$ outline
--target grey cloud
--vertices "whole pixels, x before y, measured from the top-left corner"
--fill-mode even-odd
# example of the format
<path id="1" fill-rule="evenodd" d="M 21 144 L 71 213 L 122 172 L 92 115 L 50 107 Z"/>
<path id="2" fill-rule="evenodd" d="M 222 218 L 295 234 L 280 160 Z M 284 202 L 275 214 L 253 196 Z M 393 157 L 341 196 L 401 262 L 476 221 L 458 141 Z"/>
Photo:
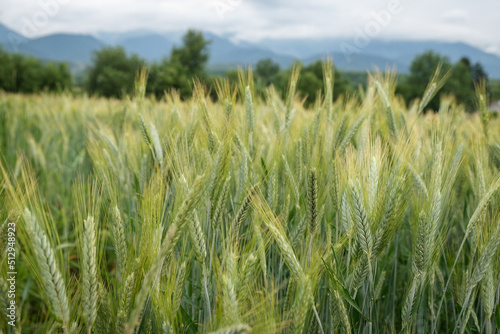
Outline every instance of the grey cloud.
<path id="1" fill-rule="evenodd" d="M 467 11 L 462 9 L 456 8 L 453 9 L 445 12 L 442 17 L 445 22 L 448 22 L 452 24 L 467 24 L 469 19 L 469 15 Z"/>
<path id="2" fill-rule="evenodd" d="M 86 33 L 94 33 L 98 31 L 122 31 L 144 29 L 161 32 L 182 30 L 191 27 L 221 34 L 231 34 L 235 39 L 253 41 L 268 37 L 275 38 L 290 38 L 297 37 L 310 38 L 343 37 L 351 36 L 373 19 L 372 13 L 386 9 L 389 2 L 398 0 L 364 0 L 350 1 L 312 0 L 308 1 L 296 0 L 130 0 L 0 0 L 2 9 L 1 21 L 14 29 L 20 30 L 23 18 L 29 18 L 40 9 L 40 2 L 59 1 L 67 2 L 39 33 L 41 35 L 57 31 L 68 31 Z M 378 38 L 431 39 L 459 40 L 500 53 L 500 36 L 497 32 L 500 20 L 500 0 L 484 0 L 480 4 L 466 0 L 419 1 L 399 0 L 403 10 L 400 14 L 391 18 L 391 22 L 380 31 Z M 213 6 L 218 3 L 224 3 L 228 9 L 222 18 Z"/>

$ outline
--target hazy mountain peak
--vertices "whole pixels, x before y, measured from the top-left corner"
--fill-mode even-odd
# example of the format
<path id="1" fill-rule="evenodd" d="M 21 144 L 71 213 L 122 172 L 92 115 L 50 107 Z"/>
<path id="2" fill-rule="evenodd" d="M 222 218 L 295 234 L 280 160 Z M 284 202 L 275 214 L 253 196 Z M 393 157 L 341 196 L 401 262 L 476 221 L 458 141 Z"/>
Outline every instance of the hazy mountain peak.
<path id="1" fill-rule="evenodd" d="M 396 66 L 399 71 L 406 72 L 416 54 L 431 50 L 449 57 L 451 61 L 455 62 L 464 56 L 470 58 L 471 62 L 480 62 L 491 78 L 500 78 L 500 57 L 483 51 L 460 41 L 454 42 L 392 40 L 372 40 L 357 52 L 347 55 L 343 53 L 342 45 L 353 41 L 345 38 L 291 39 L 265 39 L 255 43 L 240 41 L 232 41 L 230 34 L 220 35 L 210 32 L 204 32 L 205 38 L 211 40 L 209 66 L 220 69 L 253 64 L 264 58 L 270 58 L 282 67 L 287 67 L 296 59 L 302 60 L 306 64 L 323 58 L 327 55 L 333 55 L 336 66 L 340 69 L 358 71 L 372 70 L 376 67 L 383 69 L 388 66 Z M 94 36 L 83 34 L 58 33 L 34 39 L 25 39 L 0 23 L 0 44 L 9 51 L 17 51 L 44 59 L 74 63 L 90 64 L 94 52 L 106 45 L 122 45 L 128 53 L 135 53 L 149 61 L 158 61 L 169 55 L 173 46 L 179 46 L 182 42 L 183 31 L 175 31 L 164 33 L 147 30 L 139 30 L 122 33 L 100 32 Z M 9 40 L 14 36 L 19 36 L 14 49 Z"/>

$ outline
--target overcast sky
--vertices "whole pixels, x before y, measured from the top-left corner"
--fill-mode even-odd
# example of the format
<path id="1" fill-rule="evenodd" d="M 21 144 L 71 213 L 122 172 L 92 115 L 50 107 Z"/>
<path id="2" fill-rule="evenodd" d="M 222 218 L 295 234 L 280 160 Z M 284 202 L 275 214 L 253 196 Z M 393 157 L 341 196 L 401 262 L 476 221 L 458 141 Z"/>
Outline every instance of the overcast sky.
<path id="1" fill-rule="evenodd" d="M 57 32 L 95 33 L 99 31 L 121 32 L 139 29 L 146 29 L 160 32 L 184 30 L 191 27 L 221 34 L 231 34 L 234 39 L 254 41 L 267 37 L 276 38 L 292 38 L 351 37 L 362 31 L 373 31 L 374 38 L 391 39 L 424 39 L 465 42 L 500 55 L 500 0 L 355 0 L 350 1 L 306 0 L 176 0 L 0 0 L 0 21 L 9 27 L 32 37 Z M 391 13 L 389 17 L 382 15 L 382 24 L 377 22 L 376 13 Z"/>

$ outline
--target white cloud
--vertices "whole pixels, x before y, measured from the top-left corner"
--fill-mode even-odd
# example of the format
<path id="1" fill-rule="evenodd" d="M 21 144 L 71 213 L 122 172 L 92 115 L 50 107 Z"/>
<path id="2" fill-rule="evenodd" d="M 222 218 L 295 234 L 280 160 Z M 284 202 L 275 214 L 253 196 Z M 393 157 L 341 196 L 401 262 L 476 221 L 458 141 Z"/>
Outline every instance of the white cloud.
<path id="1" fill-rule="evenodd" d="M 460 24 L 466 25 L 468 22 L 469 18 L 469 14 L 466 10 L 459 8 L 455 8 L 445 12 L 442 16 L 443 20 L 450 23 L 459 25 Z"/>
<path id="2" fill-rule="evenodd" d="M 71 32 L 92 33 L 99 31 L 127 31 L 139 29 L 146 29 L 160 32 L 184 30 L 191 27 L 221 34 L 232 34 L 235 39 L 253 41 L 264 38 L 295 38 L 348 37 L 353 35 L 357 29 L 363 29 L 368 22 L 373 19 L 373 13 L 387 9 L 390 2 L 398 0 L 360 0 L 356 1 L 300 0 L 167 0 L 0 0 L 1 11 L 0 20 L 12 28 L 21 31 L 26 21 L 30 21 L 50 3 L 58 1 L 60 5 L 55 15 L 51 15 L 45 24 L 36 30 L 36 35 L 65 31 Z M 479 4 L 465 0 L 419 1 L 399 0 L 400 4 L 403 9 L 400 14 L 392 16 L 389 24 L 381 29 L 378 38 L 421 39 L 437 39 L 466 42 L 499 53 L 500 37 L 497 32 L 500 27 L 500 0 L 485 0 Z"/>

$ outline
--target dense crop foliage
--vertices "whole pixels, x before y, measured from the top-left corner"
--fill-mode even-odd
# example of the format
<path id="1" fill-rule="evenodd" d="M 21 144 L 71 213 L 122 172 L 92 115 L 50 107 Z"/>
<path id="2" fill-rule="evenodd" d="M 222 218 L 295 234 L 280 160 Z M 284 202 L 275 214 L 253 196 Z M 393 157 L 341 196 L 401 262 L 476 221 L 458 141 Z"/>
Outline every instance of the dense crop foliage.
<path id="1" fill-rule="evenodd" d="M 437 113 L 422 112 L 447 77 L 438 70 L 421 99 L 406 108 L 401 98 L 394 96 L 394 75 L 373 75 L 367 90 L 332 103 L 334 82 L 331 63 L 325 64 L 323 96 L 312 109 L 305 110 L 295 95 L 298 72 L 293 70 L 285 101 L 271 87 L 264 102 L 256 99 L 250 73 L 240 73 L 240 84 L 234 92 L 226 83 L 219 83 L 219 103 L 211 103 L 201 85 L 196 85 L 193 99 L 183 102 L 173 93 L 163 103 L 145 99 L 145 74 L 137 79 L 135 97 L 124 101 L 46 95 L 32 96 L 0 95 L 0 149 L 2 153 L 0 224 L 0 242 L 4 242 L 7 222 L 17 223 L 18 332 L 111 333 L 383 333 L 387 332 L 444 333 L 496 333 L 500 328 L 500 171 L 500 121 L 487 113 L 483 87 L 477 87 L 478 113 L 469 115 L 451 99 L 444 98 Z M 5 276 L 0 277 L 0 305 L 5 310 Z M 7 272 L 3 243 L 0 250 L 1 272 Z M 9 333 L 6 319 L 0 314 L 0 326 Z M 236 104 L 236 93 L 245 102 Z"/>

